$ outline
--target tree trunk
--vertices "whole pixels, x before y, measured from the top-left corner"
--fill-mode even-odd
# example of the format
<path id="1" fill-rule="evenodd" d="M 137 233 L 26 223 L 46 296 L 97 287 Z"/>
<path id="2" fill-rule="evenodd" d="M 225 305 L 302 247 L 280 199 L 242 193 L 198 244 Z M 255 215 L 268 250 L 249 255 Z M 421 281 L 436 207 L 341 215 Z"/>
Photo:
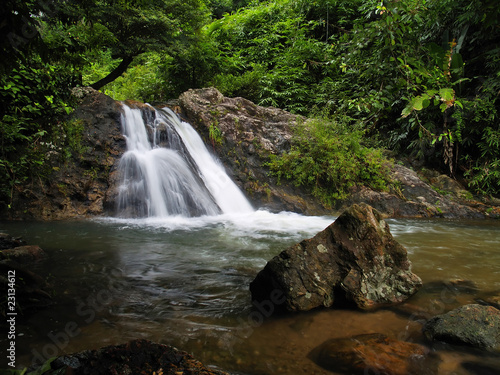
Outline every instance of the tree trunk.
<path id="1" fill-rule="evenodd" d="M 101 88 L 105 85 L 112 82 L 119 77 L 126 71 L 128 67 L 132 62 L 135 56 L 126 56 L 118 66 L 106 76 L 100 80 L 96 82 L 89 86 L 97 90 Z"/>

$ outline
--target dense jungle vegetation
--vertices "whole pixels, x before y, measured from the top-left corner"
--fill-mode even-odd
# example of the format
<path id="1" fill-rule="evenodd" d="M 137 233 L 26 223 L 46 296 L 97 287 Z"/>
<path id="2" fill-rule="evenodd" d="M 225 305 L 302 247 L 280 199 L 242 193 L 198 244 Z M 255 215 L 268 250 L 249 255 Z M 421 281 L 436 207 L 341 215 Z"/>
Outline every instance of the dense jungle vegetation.
<path id="1" fill-rule="evenodd" d="M 67 158 L 78 151 L 79 125 L 64 119 L 74 105 L 70 90 L 77 85 L 92 86 L 117 99 L 136 99 L 154 103 L 174 98 L 187 89 L 214 86 L 227 96 L 242 96 L 260 105 L 279 107 L 295 113 L 318 118 L 313 126 L 298 128 L 296 140 L 288 154 L 269 160 L 275 174 L 307 186 L 326 203 L 342 196 L 342 187 L 362 182 L 382 189 L 388 184 L 380 149 L 387 149 L 412 158 L 466 182 L 475 193 L 496 196 L 500 195 L 500 9 L 496 0 L 367 0 L 282 0 L 268 1 L 226 0 L 53 0 L 7 0 L 1 12 L 0 27 L 2 32 L 0 74 L 1 111 L 0 134 L 0 200 L 9 206 L 15 190 L 50 173 L 49 158 Z"/>

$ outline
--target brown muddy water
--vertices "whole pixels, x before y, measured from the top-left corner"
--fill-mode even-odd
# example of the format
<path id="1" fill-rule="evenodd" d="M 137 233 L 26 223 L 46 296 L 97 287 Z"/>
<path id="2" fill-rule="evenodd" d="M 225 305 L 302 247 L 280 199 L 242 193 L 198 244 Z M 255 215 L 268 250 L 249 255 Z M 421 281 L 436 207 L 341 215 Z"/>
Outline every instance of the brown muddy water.
<path id="1" fill-rule="evenodd" d="M 468 371 L 463 363 L 478 363 L 488 370 L 500 372 L 500 353 L 427 342 L 420 332 L 424 319 L 450 310 L 458 306 L 500 294 L 500 221 L 388 220 L 391 231 L 397 240 L 407 248 L 414 272 L 424 280 L 424 287 L 402 306 L 370 312 L 327 309 L 266 319 L 252 306 L 248 285 L 268 260 L 293 243 L 311 237 L 334 221 L 333 217 L 306 217 L 288 213 L 274 214 L 258 211 L 251 214 L 186 219 L 180 218 L 137 220 L 108 219 L 43 223 L 0 222 L 0 231 L 24 238 L 30 244 L 38 244 L 48 253 L 48 259 L 34 266 L 33 270 L 48 280 L 52 286 L 54 305 L 16 323 L 16 364 L 20 369 L 37 360 L 140 338 L 172 345 L 191 353 L 205 364 L 240 374 L 335 374 L 316 365 L 309 357 L 310 351 L 328 339 L 366 333 L 384 333 L 389 336 L 430 346 L 440 359 L 438 375 L 466 375 L 482 373 Z M 6 353 L 7 337 L 2 334 L 0 341 L 2 352 Z M 5 357 L 2 353 L 0 368 L 6 368 Z"/>

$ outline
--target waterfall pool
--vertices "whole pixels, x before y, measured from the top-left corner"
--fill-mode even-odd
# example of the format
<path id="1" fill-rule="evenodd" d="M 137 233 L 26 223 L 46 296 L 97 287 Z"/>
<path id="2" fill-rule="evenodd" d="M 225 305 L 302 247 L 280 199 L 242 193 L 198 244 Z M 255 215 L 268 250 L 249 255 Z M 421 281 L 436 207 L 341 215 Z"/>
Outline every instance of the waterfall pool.
<path id="1" fill-rule="evenodd" d="M 419 322 L 409 319 L 405 312 L 415 307 L 434 315 L 491 295 L 500 295 L 500 222 L 494 221 L 388 220 L 392 235 L 407 248 L 414 272 L 424 280 L 424 288 L 397 309 L 383 309 L 372 312 L 326 309 L 265 319 L 254 315 L 248 285 L 267 261 L 287 247 L 322 230 L 333 221 L 333 217 L 307 217 L 290 213 L 271 214 L 265 211 L 190 218 L 101 219 L 55 222 L 0 222 L 0 231 L 22 237 L 30 244 L 39 244 L 49 257 L 32 268 L 51 283 L 54 304 L 17 323 L 17 363 L 20 368 L 30 365 L 34 358 L 47 357 L 124 342 L 131 339 L 142 338 L 173 345 L 192 354 L 207 365 L 213 365 L 231 372 L 245 374 L 332 374 L 308 359 L 308 353 L 327 339 L 365 333 L 380 332 L 392 337 L 425 343 Z M 462 365 L 462 361 L 479 362 L 500 372 L 500 354 L 463 348 L 458 349 L 443 345 L 436 350 L 441 359 L 438 375 L 471 375 Z M 474 283 L 475 288 L 465 289 L 452 298 L 444 298 L 445 281 L 465 279 Z M 66 340 L 63 334 L 69 322 L 76 323 L 76 334 Z M 2 347 L 6 346 L 7 337 L 3 334 L 0 340 Z"/>

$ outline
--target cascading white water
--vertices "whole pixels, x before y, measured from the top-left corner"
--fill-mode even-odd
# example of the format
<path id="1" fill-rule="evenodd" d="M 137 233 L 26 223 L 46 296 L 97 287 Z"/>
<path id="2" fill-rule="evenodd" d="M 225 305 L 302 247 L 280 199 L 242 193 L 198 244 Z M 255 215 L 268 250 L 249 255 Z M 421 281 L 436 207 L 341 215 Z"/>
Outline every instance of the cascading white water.
<path id="1" fill-rule="evenodd" d="M 176 132 L 181 138 L 189 154 L 193 159 L 200 171 L 200 176 L 223 213 L 248 213 L 253 211 L 252 207 L 241 191 L 229 177 L 220 162 L 212 156 L 199 135 L 196 131 L 189 123 L 181 121 L 178 118 L 170 109 L 165 108 L 158 112 L 160 118 L 170 121 L 175 127 Z"/>
<path id="2" fill-rule="evenodd" d="M 122 157 L 119 166 L 121 181 L 118 193 L 117 211 L 119 216 L 132 217 L 164 217 L 178 215 L 189 217 L 225 213 L 246 213 L 253 212 L 252 207 L 238 188 L 225 172 L 222 166 L 208 151 L 201 138 L 189 124 L 181 121 L 169 108 L 158 110 L 148 106 L 147 111 L 123 105 L 122 124 L 123 134 L 127 143 L 127 150 Z"/>

